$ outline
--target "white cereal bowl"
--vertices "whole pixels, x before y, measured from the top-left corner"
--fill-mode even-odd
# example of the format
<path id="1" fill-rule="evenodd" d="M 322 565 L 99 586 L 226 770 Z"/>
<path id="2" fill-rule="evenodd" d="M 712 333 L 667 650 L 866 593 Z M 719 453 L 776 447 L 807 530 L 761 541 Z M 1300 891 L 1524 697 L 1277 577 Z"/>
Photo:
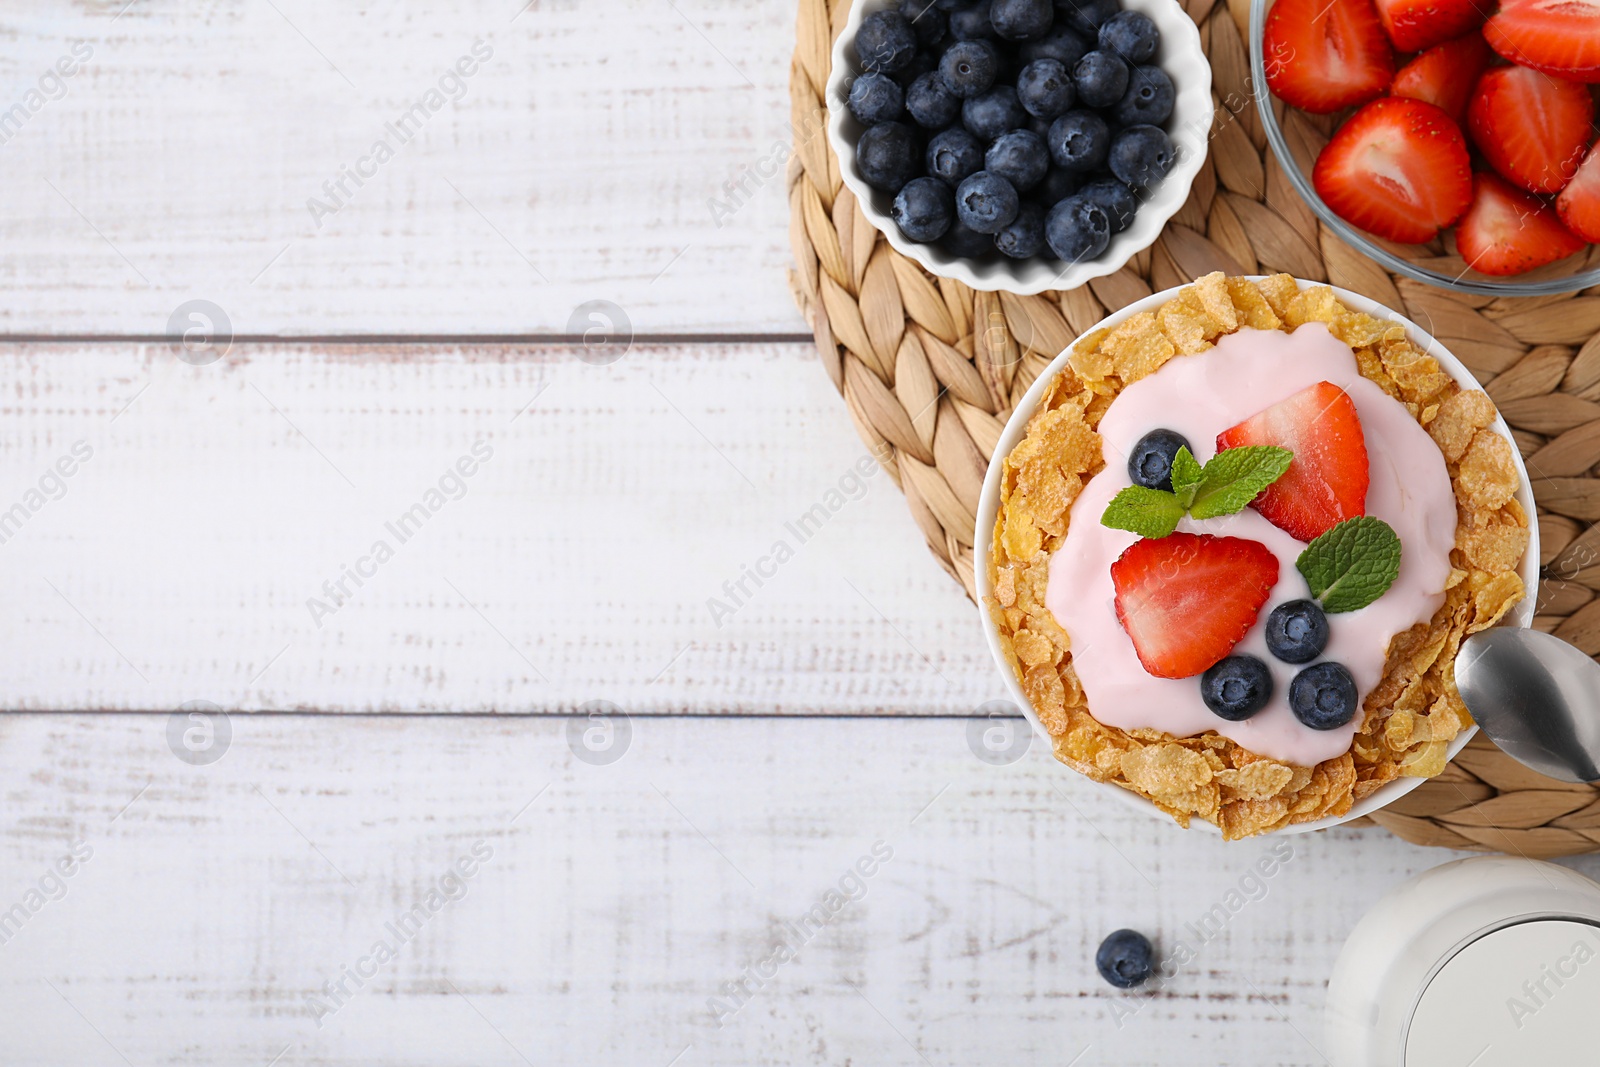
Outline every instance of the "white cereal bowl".
<path id="1" fill-rule="evenodd" d="M 1025 435 L 1026 425 L 1051 381 L 1067 364 L 1070 348 L 1052 360 L 1016 406 L 1001 435 L 988 468 L 980 498 L 974 536 L 975 578 L 979 601 L 979 614 L 987 645 L 1003 679 L 1009 697 L 1027 716 L 1038 736 L 1051 746 L 1051 739 L 1001 652 L 999 636 L 985 604 L 993 595 L 988 565 L 998 507 L 1003 460 Z M 1438 361 L 1443 369 L 1465 390 L 1481 389 L 1475 377 L 1448 349 L 1412 321 L 1360 294 L 1333 287 L 1333 291 L 1348 308 L 1405 326 L 1410 340 Z M 1323 829 L 1359 818 L 1398 800 L 1427 779 L 1398 777 L 1352 805 L 1347 814 L 1284 827 L 1275 833 L 1300 833 Z M 1539 541 L 1537 524 L 1530 521 L 1528 546 L 1518 570 L 1529 594 L 1508 612 L 1501 624 L 1525 627 L 1532 623 L 1538 579 Z M 1527 471 L 1507 425 L 1499 415 L 1492 427 L 1510 442 L 1519 481 L 1516 499 L 1531 519 L 1537 512 Z M 1108 316 L 1084 333 L 1116 325 L 1141 312 L 1152 311 L 1174 297 L 1182 287 L 1176 287 L 1140 300 Z M 1170 823 L 1172 818 L 1145 797 L 1108 783 L 1105 787 L 1131 805 Z M 1475 724 L 1460 732 L 1447 749 L 1452 760 L 1478 730 Z M 1191 824 L 1220 835 L 1214 825 L 1196 818 Z M 1298 280 L 1302 289 L 1319 283 Z"/>
<path id="2" fill-rule="evenodd" d="M 1033 294 L 1052 288 L 1072 288 L 1115 272 L 1153 243 L 1166 223 L 1184 203 L 1208 150 L 1213 114 L 1210 67 L 1195 23 L 1175 0 L 1122 0 L 1123 9 L 1142 12 L 1153 20 L 1161 34 L 1161 47 L 1153 63 L 1168 73 L 1176 89 L 1174 112 L 1165 127 L 1177 150 L 1173 169 L 1144 195 L 1132 225 L 1112 238 L 1107 250 L 1093 260 L 1070 264 L 1041 257 L 1013 261 L 999 257 L 983 263 L 952 256 L 936 246 L 913 242 L 904 237 L 890 215 L 894 196 L 867 185 L 856 164 L 856 143 L 865 128 L 846 107 L 850 85 L 859 70 L 854 41 L 864 15 L 895 6 L 894 0 L 858 0 L 834 45 L 826 96 L 829 142 L 839 162 L 842 180 L 860 202 L 864 214 L 896 250 L 937 276 L 952 278 L 978 290 Z"/>

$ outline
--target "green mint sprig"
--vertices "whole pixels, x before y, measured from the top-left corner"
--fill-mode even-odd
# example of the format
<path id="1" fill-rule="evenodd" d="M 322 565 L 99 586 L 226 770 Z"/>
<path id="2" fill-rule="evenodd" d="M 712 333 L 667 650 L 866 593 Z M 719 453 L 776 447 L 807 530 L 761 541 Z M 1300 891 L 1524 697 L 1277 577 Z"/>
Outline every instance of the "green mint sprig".
<path id="1" fill-rule="evenodd" d="M 1107 506 L 1100 520 L 1104 526 L 1135 532 L 1148 539 L 1169 536 L 1186 513 L 1197 519 L 1209 519 L 1241 511 L 1264 489 L 1285 474 L 1294 456 L 1290 450 L 1273 446 L 1245 446 L 1223 450 L 1202 466 L 1185 446 L 1179 449 L 1172 463 L 1172 492 L 1132 485 L 1120 491 Z"/>
<path id="2" fill-rule="evenodd" d="M 1395 581 L 1400 566 L 1401 546 L 1397 534 L 1387 523 L 1370 515 L 1342 521 L 1313 540 L 1297 559 L 1296 566 L 1308 583 L 1313 597 L 1317 598 L 1327 613 L 1351 612 L 1365 607 L 1379 599 Z"/>

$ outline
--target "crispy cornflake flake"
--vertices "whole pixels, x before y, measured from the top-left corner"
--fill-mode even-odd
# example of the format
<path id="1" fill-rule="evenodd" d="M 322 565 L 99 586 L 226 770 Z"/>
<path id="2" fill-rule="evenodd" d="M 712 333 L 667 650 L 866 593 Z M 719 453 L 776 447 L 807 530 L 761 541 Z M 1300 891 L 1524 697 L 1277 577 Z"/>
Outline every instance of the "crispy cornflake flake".
<path id="1" fill-rule="evenodd" d="M 1444 770 L 1448 745 L 1472 720 L 1453 685 L 1454 658 L 1464 636 L 1499 621 L 1526 593 L 1515 569 L 1529 541 L 1528 517 L 1513 499 L 1518 485 L 1511 444 L 1492 430 L 1495 407 L 1482 391 L 1461 392 L 1435 360 L 1409 342 L 1404 327 L 1346 309 L 1326 285 L 1301 290 L 1289 275 L 1274 275 L 1257 282 L 1214 274 L 1200 279 L 1155 312 L 1136 315 L 1113 329 L 1095 331 L 1074 343 L 1068 369 L 1051 382 L 1023 440 L 1002 466 L 1001 503 L 990 562 L 994 594 L 988 608 L 1000 631 L 1002 652 L 1048 733 L 1058 760 L 1098 781 L 1115 784 L 1146 797 L 1184 826 L 1195 816 L 1218 825 L 1229 840 L 1347 813 L 1353 803 L 1401 776 L 1433 776 Z M 1331 333 L 1352 348 L 1360 372 L 1407 408 L 1438 445 L 1450 472 L 1458 503 L 1456 542 L 1444 602 L 1429 621 L 1396 635 L 1390 643 L 1383 676 L 1363 701 L 1364 717 L 1347 753 L 1310 768 L 1261 757 L 1215 732 L 1177 739 L 1156 729 L 1122 730 L 1106 726 L 1092 717 L 1073 663 L 1070 637 L 1044 605 L 1050 558 L 1064 540 L 1072 504 L 1102 462 L 1102 442 L 1093 429 L 1121 389 L 1177 356 L 1201 352 L 1234 328 L 1287 329 L 1309 322 L 1327 322 Z"/>
<path id="2" fill-rule="evenodd" d="M 1281 329 L 1282 322 L 1255 284 L 1246 279 L 1230 277 L 1224 280 L 1240 326 L 1266 330 Z"/>
<path id="3" fill-rule="evenodd" d="M 1490 510 L 1500 508 L 1513 498 L 1518 485 L 1513 446 L 1503 436 L 1490 430 L 1479 430 L 1461 458 L 1455 485 L 1458 500 L 1473 507 Z"/>
<path id="4" fill-rule="evenodd" d="M 1440 404 L 1434 417 L 1427 425 L 1428 431 L 1450 465 L 1459 462 L 1478 430 L 1488 427 L 1496 418 L 1496 411 L 1492 402 L 1484 391 L 1458 391 Z"/>

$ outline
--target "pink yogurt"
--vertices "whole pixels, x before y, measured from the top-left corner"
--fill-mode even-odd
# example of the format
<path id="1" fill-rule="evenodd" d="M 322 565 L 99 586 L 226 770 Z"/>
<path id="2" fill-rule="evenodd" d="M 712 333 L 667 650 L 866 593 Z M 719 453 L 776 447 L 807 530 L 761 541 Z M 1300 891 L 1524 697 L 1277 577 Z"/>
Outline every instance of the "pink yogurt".
<path id="1" fill-rule="evenodd" d="M 1074 502 L 1067 538 L 1051 559 L 1046 605 L 1071 637 L 1074 663 L 1093 714 L 1101 723 L 1125 729 L 1154 728 L 1181 737 L 1216 731 L 1257 754 L 1308 766 L 1345 753 L 1362 718 L 1360 711 L 1345 728 L 1313 731 L 1296 720 L 1288 704 L 1288 688 L 1299 667 L 1278 661 L 1266 650 L 1264 623 L 1274 605 L 1310 595 L 1294 563 L 1306 545 L 1269 523 L 1252 509 L 1218 519 L 1181 521 L 1180 531 L 1247 538 L 1262 543 L 1280 559 L 1280 578 L 1256 623 L 1234 651 L 1255 655 L 1269 665 L 1275 683 L 1271 703 L 1245 722 L 1228 722 L 1213 714 L 1201 700 L 1198 678 L 1164 679 L 1147 674 L 1116 617 L 1109 565 L 1139 537 L 1100 524 L 1105 505 L 1130 482 L 1126 468 L 1128 452 L 1145 433 L 1162 426 L 1183 434 L 1202 463 L 1214 455 L 1216 434 L 1319 381 L 1332 381 L 1352 397 L 1362 423 L 1371 470 L 1366 512 L 1387 522 L 1399 536 L 1403 551 L 1397 581 L 1378 601 L 1359 611 L 1329 615 L 1331 636 L 1323 657 L 1348 667 L 1363 698 L 1380 681 L 1391 637 L 1431 617 L 1443 601 L 1456 525 L 1455 496 L 1441 452 L 1406 409 L 1359 373 L 1353 353 L 1321 324 L 1312 323 L 1289 333 L 1248 329 L 1223 337 L 1212 351 L 1173 359 L 1152 375 L 1122 390 L 1099 424 L 1106 465 Z"/>

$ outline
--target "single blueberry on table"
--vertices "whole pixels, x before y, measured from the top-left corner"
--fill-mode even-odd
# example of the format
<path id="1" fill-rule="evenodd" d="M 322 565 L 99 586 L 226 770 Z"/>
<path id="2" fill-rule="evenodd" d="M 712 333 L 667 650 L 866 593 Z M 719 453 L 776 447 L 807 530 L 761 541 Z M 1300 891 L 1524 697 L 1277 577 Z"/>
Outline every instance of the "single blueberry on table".
<path id="1" fill-rule="evenodd" d="M 1321 662 L 1301 670 L 1291 682 L 1289 697 L 1291 709 L 1298 720 L 1312 729 L 1323 730 L 1335 729 L 1348 724 L 1358 710 L 1358 693 L 1353 677 L 1345 667 L 1335 662 Z"/>
<path id="2" fill-rule="evenodd" d="M 1201 674 L 1200 688 L 1203 701 L 1214 714 L 1227 721 L 1244 721 L 1260 711 L 1270 700 L 1273 690 L 1273 678 L 1267 665 L 1257 657 L 1246 655 L 1232 655 L 1221 660 Z"/>
<path id="3" fill-rule="evenodd" d="M 958 216 L 966 226 L 978 232 L 993 235 L 1014 221 L 1020 207 L 1020 201 L 1014 186 L 998 175 L 980 171 L 965 179 L 956 190 L 956 205 Z"/>
<path id="4" fill-rule="evenodd" d="M 1083 185 L 1081 190 L 1082 194 L 1098 203 L 1107 214 L 1113 235 L 1121 232 L 1131 223 L 1138 209 L 1138 200 L 1132 190 L 1114 178 L 1100 178 Z"/>
<path id="5" fill-rule="evenodd" d="M 1130 75 L 1128 65 L 1116 55 L 1107 51 L 1095 50 L 1086 54 L 1072 70 L 1078 101 L 1085 106 L 1097 108 L 1109 107 L 1117 103 L 1126 91 Z"/>
<path id="6" fill-rule="evenodd" d="M 1058 25 L 1048 34 L 1036 40 L 1023 43 L 1018 52 L 1018 59 L 1025 64 L 1046 58 L 1055 59 L 1070 71 L 1090 49 L 1090 44 L 1075 31 L 1067 27 Z"/>
<path id="7" fill-rule="evenodd" d="M 1096 39 L 1101 25 L 1121 10 L 1118 0 L 1056 0 L 1057 18 L 1075 31 L 1092 41 Z"/>
<path id="8" fill-rule="evenodd" d="M 911 24 L 919 43 L 924 46 L 936 44 L 945 37 L 947 27 L 947 18 L 944 12 L 939 10 L 935 0 L 901 0 L 899 11 Z"/>
<path id="9" fill-rule="evenodd" d="M 929 141 L 925 161 L 927 172 L 954 188 L 966 178 L 982 169 L 984 162 L 984 148 L 965 128 L 953 127 L 937 134 Z"/>
<path id="10" fill-rule="evenodd" d="M 917 49 L 916 34 L 908 19 L 898 12 L 881 11 L 867 15 L 860 23 L 855 42 L 860 65 L 864 70 L 888 73 L 898 70 L 910 62 Z"/>
<path id="11" fill-rule="evenodd" d="M 935 70 L 918 76 L 911 84 L 905 94 L 904 105 L 906 110 L 917 124 L 925 129 L 942 130 L 948 127 L 958 119 L 961 108 L 961 101 L 945 84 L 942 78 Z"/>
<path id="12" fill-rule="evenodd" d="M 1063 199 L 1079 191 L 1082 175 L 1053 165 L 1038 186 L 1030 191 L 1030 195 L 1048 209 Z"/>
<path id="13" fill-rule="evenodd" d="M 1109 221 L 1101 206 L 1079 193 L 1062 199 L 1048 213 L 1046 219 L 1046 239 L 1049 246 L 1058 258 L 1070 263 L 1093 259 L 1104 251 L 1110 240 Z"/>
<path id="14" fill-rule="evenodd" d="M 1042 37 L 1051 29 L 1054 19 L 1054 9 L 1052 0 L 991 0 L 990 11 L 990 21 L 997 35 L 1008 41 L 1025 41 Z"/>
<path id="15" fill-rule="evenodd" d="M 1045 176 L 1050 168 L 1051 160 L 1042 138 L 1029 130 L 1014 130 L 1001 135 L 989 148 L 985 156 L 984 169 L 1005 178 L 1019 192 L 1026 192 L 1038 184 Z"/>
<path id="16" fill-rule="evenodd" d="M 939 73 L 945 84 L 954 95 L 964 99 L 986 92 L 994 83 L 999 69 L 999 55 L 993 44 L 982 40 L 962 40 L 952 45 L 940 59 Z"/>
<path id="17" fill-rule="evenodd" d="M 871 126 L 861 135 L 857 145 L 857 164 L 865 180 L 873 187 L 895 193 L 916 174 L 916 140 L 910 128 L 899 122 L 887 122 Z"/>
<path id="18" fill-rule="evenodd" d="M 1093 112 L 1080 109 L 1072 111 L 1054 120 L 1046 140 L 1047 147 L 1055 164 L 1069 170 L 1087 173 L 1098 169 L 1105 163 L 1111 144 L 1111 133 L 1105 120 Z"/>
<path id="19" fill-rule="evenodd" d="M 1044 231 L 1045 208 L 1037 202 L 1022 202 L 1015 219 L 994 237 L 995 247 L 1003 254 L 1012 259 L 1025 259 L 1040 254 L 1046 247 Z"/>
<path id="20" fill-rule="evenodd" d="M 1160 44 L 1160 33 L 1154 22 L 1145 14 L 1135 11 L 1121 11 L 1107 19 L 1100 27 L 1098 35 L 1098 48 L 1121 55 L 1128 63 L 1135 65 L 1147 63 L 1154 58 Z"/>
<path id="21" fill-rule="evenodd" d="M 894 202 L 891 213 L 893 219 L 907 238 L 920 242 L 932 242 L 943 236 L 949 228 L 954 218 L 954 200 L 951 188 L 938 179 L 924 176 L 911 180 L 901 189 Z"/>
<path id="22" fill-rule="evenodd" d="M 1097 969 L 1102 977 L 1114 987 L 1125 989 L 1137 987 L 1150 978 L 1155 970 L 1155 957 L 1153 945 L 1144 935 L 1129 929 L 1120 929 L 1107 936 L 1098 948 L 1095 959 Z"/>
<path id="23" fill-rule="evenodd" d="M 1142 125 L 1161 125 L 1171 117 L 1175 101 L 1175 90 L 1170 78 L 1163 70 L 1154 66 L 1141 66 L 1134 69 L 1129 78 L 1128 86 L 1123 96 L 1114 107 L 1112 114 L 1115 120 L 1122 126 Z"/>
<path id="24" fill-rule="evenodd" d="M 1174 148 L 1168 135 L 1156 126 L 1138 125 L 1125 128 L 1118 133 L 1113 141 L 1107 158 L 1109 169 L 1120 180 L 1135 190 L 1144 189 L 1158 181 L 1170 171 L 1175 159 Z"/>
<path id="25" fill-rule="evenodd" d="M 858 120 L 867 125 L 893 121 L 899 118 L 903 109 L 904 95 L 901 87 L 885 74 L 873 72 L 868 72 L 856 78 L 850 88 L 848 104 L 850 110 Z"/>
<path id="26" fill-rule="evenodd" d="M 1127 463 L 1128 476 L 1134 485 L 1171 492 L 1173 488 L 1171 476 L 1173 462 L 1180 448 L 1189 448 L 1189 442 L 1180 434 L 1167 428 L 1158 428 L 1142 436 L 1130 452 Z"/>
<path id="27" fill-rule="evenodd" d="M 998 39 L 990 19 L 990 0 L 981 0 L 969 6 L 955 8 L 948 16 L 948 28 L 952 37 L 959 41 L 983 39 L 992 40 Z"/>
<path id="28" fill-rule="evenodd" d="M 1022 128 L 1029 118 L 1019 102 L 1016 89 L 1010 85 L 996 85 L 985 93 L 966 99 L 963 104 L 962 117 L 964 126 L 981 141 L 990 142 L 1007 132 Z"/>
<path id="29" fill-rule="evenodd" d="M 1019 101 L 1025 110 L 1035 118 L 1054 119 L 1071 108 L 1075 100 L 1075 88 L 1069 71 L 1060 61 L 1050 58 L 1036 59 L 1023 68 L 1018 75 L 1016 89 Z"/>
<path id="30" fill-rule="evenodd" d="M 1316 659 L 1325 649 L 1331 633 L 1325 613 L 1318 602 L 1308 599 L 1297 599 L 1280 604 L 1269 614 L 1265 628 L 1265 638 L 1269 651 L 1278 659 L 1289 664 L 1304 664 Z"/>
<path id="31" fill-rule="evenodd" d="M 970 259 L 979 258 L 994 251 L 994 236 L 978 232 L 965 225 L 958 217 L 946 233 L 941 243 L 942 247 L 954 256 Z"/>

